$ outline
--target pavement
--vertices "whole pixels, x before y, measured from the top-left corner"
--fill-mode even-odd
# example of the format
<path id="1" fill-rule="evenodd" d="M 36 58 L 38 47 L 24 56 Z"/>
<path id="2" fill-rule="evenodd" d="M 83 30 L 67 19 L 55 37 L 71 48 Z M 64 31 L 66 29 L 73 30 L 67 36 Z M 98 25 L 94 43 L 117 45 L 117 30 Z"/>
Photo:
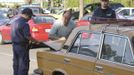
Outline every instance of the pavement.
<path id="1" fill-rule="evenodd" d="M 12 60 L 13 55 L 12 50 L 12 45 L 10 44 L 3 44 L 5 45 L 0 45 L 0 75 L 13 75 L 13 71 L 12 64 L 13 63 Z M 36 54 L 37 51 L 40 50 L 45 49 L 43 48 L 37 48 L 35 49 L 30 49 L 30 66 L 29 75 L 30 75 L 34 72 L 32 71 L 37 68 Z"/>

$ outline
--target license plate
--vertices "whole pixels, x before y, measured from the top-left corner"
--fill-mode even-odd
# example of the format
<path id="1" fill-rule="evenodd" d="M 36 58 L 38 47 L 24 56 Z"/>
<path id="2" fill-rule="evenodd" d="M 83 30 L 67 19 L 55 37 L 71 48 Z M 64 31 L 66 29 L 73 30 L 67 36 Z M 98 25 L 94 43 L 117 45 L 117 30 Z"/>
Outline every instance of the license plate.
<path id="1" fill-rule="evenodd" d="M 51 29 L 45 29 L 45 32 L 50 32 Z"/>

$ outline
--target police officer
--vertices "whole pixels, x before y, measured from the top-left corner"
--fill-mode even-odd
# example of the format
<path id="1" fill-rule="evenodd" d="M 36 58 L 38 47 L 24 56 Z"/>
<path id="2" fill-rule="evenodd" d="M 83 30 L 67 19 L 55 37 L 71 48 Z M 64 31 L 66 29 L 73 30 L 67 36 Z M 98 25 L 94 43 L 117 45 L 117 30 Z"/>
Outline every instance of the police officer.
<path id="1" fill-rule="evenodd" d="M 105 22 L 107 19 L 115 20 L 116 18 L 116 14 L 114 10 L 111 10 L 113 9 L 109 7 L 109 0 L 100 0 L 100 2 L 101 6 L 96 9 L 95 10 L 91 19 L 91 22 L 94 23 L 95 21 L 95 23 L 103 21 Z"/>
<path id="2" fill-rule="evenodd" d="M 27 20 L 30 20 L 33 15 L 32 10 L 29 8 L 24 8 L 26 9 L 22 10 L 22 14 L 12 23 L 11 30 L 12 43 L 14 44 L 12 44 L 13 48 L 13 65 L 14 75 L 28 75 L 29 65 L 29 60 L 30 62 L 29 57 L 29 40 L 36 41 L 31 37 L 30 33 L 30 29 L 29 26 L 27 22 L 29 21 Z"/>

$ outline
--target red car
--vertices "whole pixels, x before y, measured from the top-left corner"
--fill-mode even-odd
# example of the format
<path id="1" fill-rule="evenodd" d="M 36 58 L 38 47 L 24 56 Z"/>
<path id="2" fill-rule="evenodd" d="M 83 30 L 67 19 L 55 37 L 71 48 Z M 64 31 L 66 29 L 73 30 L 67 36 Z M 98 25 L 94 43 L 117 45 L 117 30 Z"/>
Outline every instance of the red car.
<path id="1" fill-rule="evenodd" d="M 55 21 L 55 18 L 49 15 L 41 14 L 42 15 L 37 15 L 30 20 L 29 20 L 28 24 L 29 22 L 30 27 L 30 31 L 33 38 L 39 41 L 47 41 L 48 39 L 48 33 L 50 30 L 54 21 Z M 0 27 L 0 44 L 7 43 L 7 42 L 11 42 L 11 36 L 10 32 L 11 34 L 11 29 L 10 24 L 18 17 L 13 18 L 9 23 L 8 21 L 8 23 L 1 26 Z"/>
<path id="2" fill-rule="evenodd" d="M 85 16 L 80 19 L 82 20 L 79 20 L 76 24 L 77 27 L 82 26 L 90 25 L 91 15 L 85 15 Z"/>

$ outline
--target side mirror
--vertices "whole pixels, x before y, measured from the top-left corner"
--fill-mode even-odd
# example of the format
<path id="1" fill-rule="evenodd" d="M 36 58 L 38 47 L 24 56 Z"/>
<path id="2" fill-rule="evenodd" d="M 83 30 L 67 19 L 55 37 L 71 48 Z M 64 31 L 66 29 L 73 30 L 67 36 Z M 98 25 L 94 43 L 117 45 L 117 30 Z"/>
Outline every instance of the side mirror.
<path id="1" fill-rule="evenodd" d="M 63 49 L 68 49 L 70 47 L 66 45 L 65 46 L 64 44 Z"/>

